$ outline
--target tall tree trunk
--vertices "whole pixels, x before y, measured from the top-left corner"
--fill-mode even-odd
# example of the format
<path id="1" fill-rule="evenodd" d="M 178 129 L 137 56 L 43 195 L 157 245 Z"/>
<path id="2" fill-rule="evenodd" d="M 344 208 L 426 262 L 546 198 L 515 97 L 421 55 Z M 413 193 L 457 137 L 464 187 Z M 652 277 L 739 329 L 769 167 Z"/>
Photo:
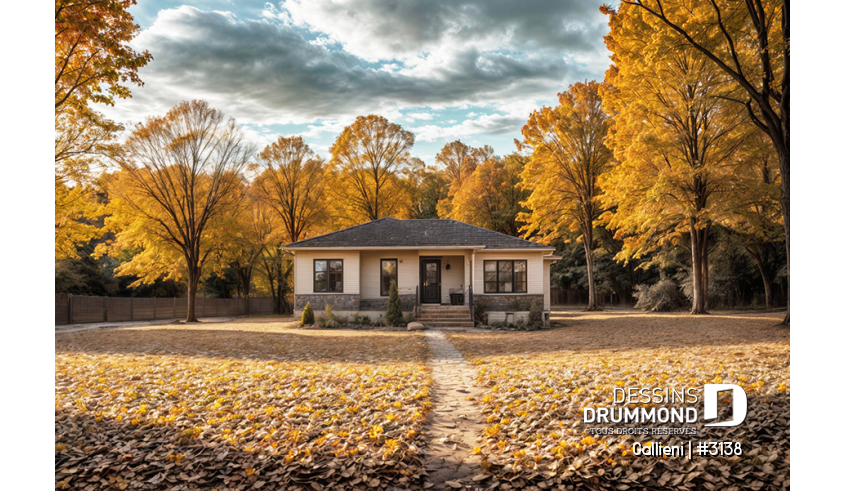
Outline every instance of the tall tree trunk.
<path id="1" fill-rule="evenodd" d="M 753 244 L 746 246 L 746 249 L 755 260 L 763 282 L 765 297 L 765 304 L 766 308 L 771 308 L 773 305 L 773 294 L 771 282 L 771 278 L 766 265 L 763 260 L 763 251 L 761 250 L 762 246 L 759 244 Z"/>
<path id="2" fill-rule="evenodd" d="M 188 266 L 188 304 L 186 322 L 198 322 L 195 309 L 196 303 L 196 297 L 200 272 L 199 268 L 192 266 Z"/>
<path id="3" fill-rule="evenodd" d="M 588 300 L 587 311 L 592 311 L 601 310 L 597 304 L 597 299 L 594 272 L 594 267 L 592 251 L 592 223 L 588 220 L 585 226 L 583 241 L 585 250 L 587 268 L 588 284 L 588 291 L 589 295 Z"/>
<path id="4" fill-rule="evenodd" d="M 785 148 L 778 152 L 779 162 L 781 177 L 781 196 L 780 200 L 784 222 L 785 241 L 787 258 L 787 311 L 783 323 L 785 325 L 790 325 L 790 319 L 791 289 L 790 258 L 790 201 L 789 178 L 789 155 L 788 122 L 785 126 Z"/>
<path id="5" fill-rule="evenodd" d="M 693 285 L 693 292 L 692 307 L 690 313 L 695 314 L 706 314 L 707 298 L 707 281 L 706 266 L 707 244 L 707 228 L 696 228 L 696 218 L 690 218 L 691 251 L 692 259 Z"/>

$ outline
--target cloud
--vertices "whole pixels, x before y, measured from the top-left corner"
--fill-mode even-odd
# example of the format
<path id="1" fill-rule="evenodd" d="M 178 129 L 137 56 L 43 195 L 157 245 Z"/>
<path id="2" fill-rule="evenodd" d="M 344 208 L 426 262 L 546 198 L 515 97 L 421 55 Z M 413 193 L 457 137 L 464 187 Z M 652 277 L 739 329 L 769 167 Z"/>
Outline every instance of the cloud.
<path id="1" fill-rule="evenodd" d="M 482 50 L 510 49 L 519 50 L 545 48 L 573 53 L 593 53 L 603 50 L 602 36 L 606 31 L 606 18 L 598 12 L 599 3 L 576 0 L 549 1 L 545 0 L 414 0 L 399 2 L 392 0 L 285 0 L 280 5 L 294 25 L 323 33 L 343 45 L 346 52 L 370 61 L 395 59 L 409 61 L 428 53 L 437 52 L 444 47 L 469 46 Z"/>
<path id="2" fill-rule="evenodd" d="M 481 115 L 474 119 L 467 119 L 459 123 L 449 126 L 427 125 L 416 127 L 410 129 L 419 141 L 431 142 L 440 139 L 454 139 L 481 134 L 494 135 L 519 134 L 520 129 L 527 119 L 517 115 L 501 114 L 492 114 L 488 115 Z"/>
<path id="3" fill-rule="evenodd" d="M 318 121 L 348 121 L 358 115 L 379 114 L 392 120 L 401 118 L 403 108 L 464 107 L 482 105 L 530 104 L 539 98 L 549 99 L 568 83 L 591 76 L 583 63 L 564 63 L 562 53 L 566 48 L 590 60 L 596 43 L 584 22 L 564 22 L 550 33 L 541 32 L 550 21 L 539 22 L 533 38 L 529 35 L 530 23 L 544 16 L 532 0 L 526 4 L 527 15 L 520 16 L 510 2 L 470 3 L 426 2 L 401 2 L 394 12 L 378 1 L 354 1 L 344 6 L 322 0 L 311 3 L 284 2 L 280 11 L 254 19 L 240 19 L 230 12 L 204 11 L 188 6 L 160 11 L 153 24 L 132 42 L 136 49 L 148 49 L 156 59 L 139 72 L 146 87 L 133 89 L 133 97 L 103 111 L 120 121 L 137 121 L 146 115 L 162 114 L 181 100 L 201 98 L 246 124 L 313 124 Z M 338 32 L 349 25 L 339 20 L 354 7 L 364 18 L 347 39 Z M 375 57 L 389 57 L 390 63 L 374 63 L 362 51 L 395 35 L 396 39 L 381 51 L 373 51 Z M 578 2 L 565 2 L 554 9 L 576 15 L 589 10 Z M 518 52 L 511 49 L 533 43 L 542 44 L 540 51 Z M 509 49 L 496 49 L 495 37 L 507 36 Z M 384 22 L 398 22 L 396 28 L 381 32 Z M 553 40 L 569 43 L 553 49 L 549 47 Z M 563 22 L 562 13 L 544 14 Z M 323 12 L 328 20 L 320 21 L 313 13 Z M 473 41 L 460 44 L 450 44 L 455 38 Z"/>

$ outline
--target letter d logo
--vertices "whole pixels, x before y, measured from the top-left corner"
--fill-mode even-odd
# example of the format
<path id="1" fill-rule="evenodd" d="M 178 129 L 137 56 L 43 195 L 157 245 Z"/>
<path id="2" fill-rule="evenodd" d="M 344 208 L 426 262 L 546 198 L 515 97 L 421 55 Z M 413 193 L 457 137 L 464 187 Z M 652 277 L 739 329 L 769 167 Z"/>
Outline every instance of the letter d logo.
<path id="1" fill-rule="evenodd" d="M 733 419 L 728 421 L 705 424 L 705 426 L 712 427 L 716 426 L 729 427 L 737 426 L 745 420 L 747 413 L 747 397 L 745 391 L 739 386 L 731 384 L 704 384 L 704 420 L 716 419 L 718 415 L 718 398 L 719 392 L 728 391 L 732 391 L 733 403 Z"/>

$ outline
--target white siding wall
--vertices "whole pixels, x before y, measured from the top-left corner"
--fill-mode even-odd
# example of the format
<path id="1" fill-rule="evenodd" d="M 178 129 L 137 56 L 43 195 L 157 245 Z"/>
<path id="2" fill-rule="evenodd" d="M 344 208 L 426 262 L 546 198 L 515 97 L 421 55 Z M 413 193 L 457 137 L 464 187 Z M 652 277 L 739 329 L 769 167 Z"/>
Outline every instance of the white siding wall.
<path id="1" fill-rule="evenodd" d="M 441 259 L 441 303 L 451 304 L 451 299 L 449 293 L 449 289 L 460 289 L 464 287 L 464 256 L 443 256 Z M 446 269 L 447 262 L 450 266 L 450 270 Z"/>
<path id="2" fill-rule="evenodd" d="M 476 260 L 473 266 L 475 271 L 474 277 L 473 290 L 475 294 L 484 294 L 484 260 L 527 260 L 527 294 L 544 294 L 548 295 L 544 287 L 543 256 L 548 251 L 538 252 L 497 252 L 493 251 L 478 251 L 476 254 Z"/>
<path id="3" fill-rule="evenodd" d="M 545 260 L 543 262 L 543 278 L 544 300 L 544 310 L 550 310 L 550 267 L 553 261 Z"/>
<path id="4" fill-rule="evenodd" d="M 330 251 L 295 251 L 295 268 L 294 291 L 298 294 L 313 294 L 313 259 L 343 259 L 343 294 L 360 294 L 359 263 L 360 251 L 344 251 L 332 250 Z"/>
<path id="5" fill-rule="evenodd" d="M 401 261 L 398 265 L 398 272 L 397 285 L 400 294 L 408 294 L 415 293 L 419 280 L 419 256 L 416 250 L 387 250 L 383 251 L 361 251 L 361 271 L 360 290 L 362 299 L 376 299 L 381 298 L 380 291 L 380 259 L 397 259 Z"/>

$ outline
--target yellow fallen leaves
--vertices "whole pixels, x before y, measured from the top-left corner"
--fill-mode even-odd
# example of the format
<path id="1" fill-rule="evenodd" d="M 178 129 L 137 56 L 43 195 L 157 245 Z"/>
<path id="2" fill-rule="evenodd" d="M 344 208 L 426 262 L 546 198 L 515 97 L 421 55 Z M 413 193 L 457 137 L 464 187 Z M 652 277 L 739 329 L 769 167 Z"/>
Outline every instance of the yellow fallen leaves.
<path id="1" fill-rule="evenodd" d="M 483 466 L 498 479 L 521 484 L 581 484 L 592 488 L 625 489 L 619 486 L 661 488 L 678 480 L 691 489 L 718 482 L 720 487 L 745 488 L 750 474 L 770 470 L 762 488 L 780 489 L 789 477 L 789 346 L 785 343 L 754 343 L 756 344 L 656 349 L 572 351 L 549 353 L 543 349 L 517 356 L 470 357 L 478 367 L 480 384 L 485 394 L 479 398 L 487 423 L 483 443 L 477 450 L 484 458 Z M 745 424 L 736 428 L 704 428 L 702 399 L 697 404 L 699 423 L 684 425 L 660 424 L 582 423 L 584 407 L 613 407 L 613 389 L 640 387 L 698 387 L 716 381 L 744 386 L 748 397 L 749 412 Z M 636 457 L 630 452 L 633 441 L 653 441 L 667 445 L 703 441 L 741 441 L 746 454 L 742 457 L 676 459 Z M 699 435 L 592 435 L 589 428 L 618 428 L 625 427 L 695 427 Z M 490 340 L 478 338 L 481 345 L 475 347 L 473 337 L 457 335 L 449 338 L 465 353 L 491 352 Z"/>
<path id="2" fill-rule="evenodd" d="M 427 400 L 430 380 L 423 364 L 394 362 L 369 365 L 350 363 L 295 363 L 178 356 L 96 355 L 59 353 L 56 357 L 56 483 L 61 488 L 111 488 L 117 476 L 145 489 L 169 489 L 175 486 L 232 488 L 252 486 L 260 480 L 276 488 L 312 480 L 326 484 L 334 482 L 370 482 L 376 475 L 383 486 L 405 485 L 419 480 L 421 470 L 417 439 L 430 404 Z"/>

